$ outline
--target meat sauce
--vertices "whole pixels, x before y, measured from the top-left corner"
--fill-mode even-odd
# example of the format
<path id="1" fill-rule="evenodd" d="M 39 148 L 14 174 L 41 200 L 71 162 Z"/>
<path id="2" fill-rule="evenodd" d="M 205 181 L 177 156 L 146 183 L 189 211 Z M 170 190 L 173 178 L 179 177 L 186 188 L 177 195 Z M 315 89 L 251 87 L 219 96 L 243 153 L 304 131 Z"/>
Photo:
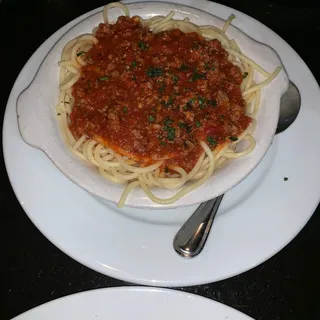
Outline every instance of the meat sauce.
<path id="1" fill-rule="evenodd" d="M 81 78 L 73 85 L 72 93 L 75 100 L 70 119 L 70 129 L 76 137 L 86 134 L 118 153 L 129 157 L 145 165 L 152 163 L 160 159 L 164 160 L 163 168 L 182 167 L 188 172 L 192 169 L 203 150 L 199 143 L 204 140 L 212 150 L 225 142 L 236 139 L 248 126 L 251 119 L 245 115 L 245 105 L 240 87 L 243 78 L 240 69 L 228 61 L 228 55 L 218 40 L 206 40 L 196 33 L 184 33 L 177 29 L 153 34 L 147 28 L 142 26 L 138 18 L 120 17 L 116 24 L 100 24 L 96 34 L 99 43 L 86 53 L 79 53 L 88 64 L 81 68 Z"/>

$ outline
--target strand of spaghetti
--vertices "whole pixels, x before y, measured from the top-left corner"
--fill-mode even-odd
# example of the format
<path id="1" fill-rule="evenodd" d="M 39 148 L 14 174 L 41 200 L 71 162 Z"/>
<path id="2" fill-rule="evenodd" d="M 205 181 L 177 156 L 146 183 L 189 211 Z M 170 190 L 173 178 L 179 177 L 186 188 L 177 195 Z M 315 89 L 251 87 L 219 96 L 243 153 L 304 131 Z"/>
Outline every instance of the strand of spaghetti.
<path id="1" fill-rule="evenodd" d="M 211 40 L 212 39 L 218 39 L 220 42 L 229 47 L 230 45 L 229 39 L 228 39 L 226 35 L 221 32 L 222 31 L 217 28 L 212 26 L 208 27 L 199 27 L 200 34 L 204 37 Z"/>
<path id="2" fill-rule="evenodd" d="M 261 91 L 259 90 L 256 91 L 256 96 L 253 109 L 251 113 L 251 117 L 256 117 L 257 113 L 258 113 L 261 100 Z"/>
<path id="3" fill-rule="evenodd" d="M 78 74 L 73 74 L 75 75 L 68 78 L 61 84 L 60 85 L 59 89 L 62 91 L 63 91 L 71 87 L 77 82 L 80 77 L 80 73 L 76 73 Z"/>
<path id="4" fill-rule="evenodd" d="M 151 23 L 150 28 L 153 28 L 153 32 L 156 33 L 156 28 L 159 28 L 160 27 L 167 22 L 171 20 L 175 13 L 174 12 L 170 12 L 168 15 L 158 20 Z"/>
<path id="5" fill-rule="evenodd" d="M 94 157 L 94 153 L 93 149 L 98 143 L 98 142 L 92 139 L 89 139 L 87 143 L 84 144 L 84 152 L 86 156 L 87 159 L 93 164 L 98 167 L 99 167 L 99 163 L 96 161 Z"/>
<path id="6" fill-rule="evenodd" d="M 153 185 L 159 187 L 163 187 L 161 183 L 157 180 L 156 180 L 154 176 L 156 173 L 157 172 L 152 173 L 154 172 L 148 172 L 146 176 L 148 180 L 150 185 Z"/>
<path id="7" fill-rule="evenodd" d="M 163 161 L 160 161 L 156 163 L 149 166 L 140 168 L 141 167 L 136 167 L 129 165 L 123 160 L 121 155 L 115 154 L 115 156 L 118 162 L 124 167 L 128 170 L 132 172 L 137 172 L 142 173 L 149 172 L 159 167 L 163 164 Z"/>
<path id="8" fill-rule="evenodd" d="M 179 188 L 187 182 L 188 178 L 188 176 L 186 172 L 183 168 L 179 167 L 176 167 L 172 169 L 174 170 L 180 174 L 180 177 L 178 178 L 162 178 L 156 179 L 160 182 L 161 182 L 164 187 L 168 189 L 177 189 Z"/>
<path id="9" fill-rule="evenodd" d="M 244 96 L 250 93 L 254 92 L 258 90 L 260 90 L 272 82 L 277 75 L 278 75 L 282 68 L 279 65 L 272 74 L 267 79 L 253 87 L 243 92 L 243 94 Z"/>
<path id="10" fill-rule="evenodd" d="M 118 209 L 119 208 L 123 207 L 125 202 L 127 198 L 129 193 L 135 188 L 140 185 L 140 181 L 138 180 L 133 182 L 132 182 L 127 185 L 122 194 L 117 204 Z"/>
<path id="11" fill-rule="evenodd" d="M 225 48 L 226 51 L 239 58 L 240 59 L 244 60 L 246 62 L 250 65 L 256 70 L 260 73 L 267 78 L 270 77 L 270 73 L 269 73 L 266 71 L 260 66 L 252 60 L 246 56 L 240 53 L 235 50 L 227 48 Z"/>
<path id="12" fill-rule="evenodd" d="M 110 174 L 104 169 L 100 167 L 99 168 L 98 167 L 99 171 L 99 172 L 102 176 L 108 180 L 118 184 L 124 184 L 127 182 L 119 179 L 118 179 Z"/>
<path id="13" fill-rule="evenodd" d="M 186 187 L 185 187 L 172 197 L 166 199 L 162 199 L 154 195 L 148 187 L 145 182 L 141 174 L 139 177 L 139 181 L 143 190 L 153 202 L 161 204 L 170 204 L 178 200 L 186 194 L 195 189 L 201 185 L 207 180 L 208 180 L 212 173 L 214 169 L 214 159 L 212 153 L 210 149 L 205 142 L 201 141 L 200 143 L 209 159 L 210 159 L 210 166 L 207 172 L 204 177 L 192 184 Z"/>
<path id="14" fill-rule="evenodd" d="M 244 150 L 240 152 L 236 152 L 229 150 L 228 150 L 224 153 L 224 157 L 228 158 L 229 159 L 233 159 L 237 158 L 242 157 L 252 152 L 255 147 L 256 143 L 255 139 L 250 135 L 246 135 L 242 140 L 246 140 L 249 142 L 249 146 Z"/>
<path id="15" fill-rule="evenodd" d="M 99 166 L 105 169 L 105 170 L 109 170 L 111 168 L 117 168 L 121 167 L 120 163 L 112 161 L 114 157 L 112 154 L 108 154 L 108 156 L 104 155 L 102 159 L 101 157 L 102 151 L 106 148 L 100 144 L 99 143 L 95 149 L 94 153 L 94 157 L 97 162 L 98 162 Z M 109 151 L 108 149 L 107 153 Z"/>
<path id="16" fill-rule="evenodd" d="M 205 157 L 205 152 L 203 152 L 197 161 L 196 164 L 188 174 L 188 180 L 191 180 L 199 171 L 203 163 L 203 161 Z"/>
<path id="17" fill-rule="evenodd" d="M 122 174 L 118 172 L 117 172 L 115 168 L 112 168 L 111 171 L 113 176 L 121 180 L 125 181 L 129 181 L 135 179 L 139 176 L 139 173 L 135 172 L 137 173 Z"/>
<path id="18" fill-rule="evenodd" d="M 222 29 L 222 33 L 226 33 L 226 32 L 228 28 L 231 24 L 234 19 L 235 19 L 235 15 L 233 14 L 232 13 L 225 23 Z"/>
<path id="19" fill-rule="evenodd" d="M 108 11 L 113 8 L 119 8 L 124 12 L 127 17 L 130 17 L 130 13 L 128 7 L 119 2 L 115 2 L 117 3 L 111 3 L 105 6 L 103 10 L 103 17 L 104 21 L 106 24 L 109 23 L 108 15 Z"/>
<path id="20" fill-rule="evenodd" d="M 86 135 L 82 135 L 76 142 L 73 146 L 74 149 L 78 149 L 85 141 L 87 138 L 87 136 Z"/>

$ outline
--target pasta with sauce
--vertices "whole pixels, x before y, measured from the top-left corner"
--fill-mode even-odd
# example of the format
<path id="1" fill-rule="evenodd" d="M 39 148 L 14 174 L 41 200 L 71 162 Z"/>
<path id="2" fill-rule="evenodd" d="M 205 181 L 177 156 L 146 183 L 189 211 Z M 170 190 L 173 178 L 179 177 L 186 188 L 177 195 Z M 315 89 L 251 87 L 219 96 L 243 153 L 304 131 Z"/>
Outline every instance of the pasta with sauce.
<path id="1" fill-rule="evenodd" d="M 235 16 L 229 18 L 221 30 L 214 26 L 197 26 L 187 19 L 173 20 L 174 12 L 146 20 L 136 16 L 131 18 L 128 8 L 120 3 L 112 3 L 104 7 L 103 15 L 104 21 L 90 34 L 81 35 L 67 43 L 62 52 L 60 65 L 60 96 L 56 111 L 61 133 L 67 146 L 78 157 L 96 166 L 103 177 L 115 183 L 126 185 L 118 203 L 119 207 L 123 206 L 128 195 L 132 189 L 140 186 L 152 201 L 163 204 L 173 203 L 208 180 L 214 171 L 228 160 L 248 155 L 255 148 L 255 140 L 252 135 L 255 127 L 255 118 L 260 106 L 261 90 L 275 78 L 282 68 L 277 67 L 271 75 L 248 57 L 244 56 L 235 41 L 228 38 L 225 33 Z M 174 196 L 167 199 L 159 198 L 151 191 L 152 187 L 180 190 Z M 119 17 L 116 23 L 110 25 L 107 12 L 114 7 L 122 8 L 125 15 Z M 253 79 L 254 72 L 259 72 L 267 79 L 257 85 Z M 249 146 L 240 151 L 235 147 L 244 139 Z"/>

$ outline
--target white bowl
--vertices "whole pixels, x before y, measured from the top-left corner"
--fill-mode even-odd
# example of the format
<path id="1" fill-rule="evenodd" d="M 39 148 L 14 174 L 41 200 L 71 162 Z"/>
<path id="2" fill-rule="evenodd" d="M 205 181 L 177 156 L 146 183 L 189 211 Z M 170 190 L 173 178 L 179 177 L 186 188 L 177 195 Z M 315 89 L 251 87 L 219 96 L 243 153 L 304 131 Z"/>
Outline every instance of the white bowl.
<path id="1" fill-rule="evenodd" d="M 59 92 L 58 77 L 59 70 L 58 63 L 63 47 L 68 41 L 81 34 L 88 33 L 102 21 L 102 11 L 81 21 L 62 36 L 53 47 L 42 63 L 34 79 L 27 89 L 22 92 L 17 101 L 17 112 L 19 128 L 24 141 L 32 146 L 44 151 L 61 172 L 79 186 L 91 193 L 107 201 L 118 202 L 124 187 L 105 180 L 98 172 L 96 168 L 76 158 L 65 145 L 60 134 L 55 114 L 55 107 L 58 101 Z M 154 203 L 148 198 L 140 188 L 136 189 L 128 196 L 125 205 L 134 207 L 157 208 L 170 208 L 193 205 L 221 195 L 240 182 L 258 165 L 270 146 L 277 127 L 279 113 L 280 99 L 288 85 L 288 78 L 284 67 L 274 81 L 263 90 L 260 109 L 257 118 L 257 125 L 254 135 L 257 144 L 253 152 L 247 156 L 230 161 L 223 169 L 216 170 L 213 175 L 207 182 L 174 203 L 169 205 L 162 205 Z M 222 27 L 224 20 L 202 11 L 191 7 L 178 4 L 159 2 L 128 3 L 131 15 L 138 15 L 145 19 L 157 15 L 167 15 L 172 9 L 176 13 L 175 18 L 180 19 L 188 16 L 190 20 L 198 25 L 211 25 Z M 230 26 L 226 35 L 236 40 L 244 54 L 253 59 L 267 71 L 272 72 L 277 66 L 282 64 L 276 52 L 268 46 L 254 40 L 234 26 Z M 171 196 L 177 191 L 154 188 L 155 195 L 166 198 Z M 109 18 L 115 21 L 121 12 L 116 9 L 109 12 Z M 255 80 L 262 81 L 258 74 Z"/>

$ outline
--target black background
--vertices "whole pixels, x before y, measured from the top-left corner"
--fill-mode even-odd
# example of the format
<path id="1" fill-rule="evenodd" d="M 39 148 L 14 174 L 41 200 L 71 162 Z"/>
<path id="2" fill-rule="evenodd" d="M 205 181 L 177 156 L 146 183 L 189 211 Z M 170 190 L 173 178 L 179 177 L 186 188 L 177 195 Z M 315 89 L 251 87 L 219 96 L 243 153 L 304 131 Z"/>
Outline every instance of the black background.
<path id="1" fill-rule="evenodd" d="M 320 278 L 319 250 L 320 240 L 320 206 L 306 226 L 294 240 L 279 253 L 261 265 L 243 274 L 221 282 L 195 287 L 177 288 L 211 298 L 231 306 L 257 319 L 265 320 L 276 319 L 320 319 L 320 296 L 319 292 Z M 2 276 L 5 280 L 8 299 L 7 307 L 3 308 L 1 319 L 8 319 L 44 302 L 72 293 L 102 287 L 110 287 L 130 284 L 101 275 L 81 265 L 67 256 L 49 242 L 32 224 L 21 208 L 11 188 L 5 169 L 1 152 L 1 169 L 0 173 L 1 189 L 1 206 L 5 221 L 3 227 L 3 242 L 7 242 L 8 259 L 3 259 L 5 267 Z M 27 1 L 19 0 L 0 0 L 0 11 L 1 43 L 0 47 L 1 75 L 0 100 L 2 118 L 11 88 L 22 67 L 35 50 L 53 33 L 68 22 L 80 15 L 99 6 L 106 4 L 106 1 L 92 0 L 82 3 L 70 0 Z M 306 62 L 319 83 L 320 79 L 319 60 L 320 18 L 320 2 L 306 0 L 295 3 L 291 1 L 234 0 L 218 1 L 248 14 L 262 22 L 276 32 L 290 44 Z"/>

